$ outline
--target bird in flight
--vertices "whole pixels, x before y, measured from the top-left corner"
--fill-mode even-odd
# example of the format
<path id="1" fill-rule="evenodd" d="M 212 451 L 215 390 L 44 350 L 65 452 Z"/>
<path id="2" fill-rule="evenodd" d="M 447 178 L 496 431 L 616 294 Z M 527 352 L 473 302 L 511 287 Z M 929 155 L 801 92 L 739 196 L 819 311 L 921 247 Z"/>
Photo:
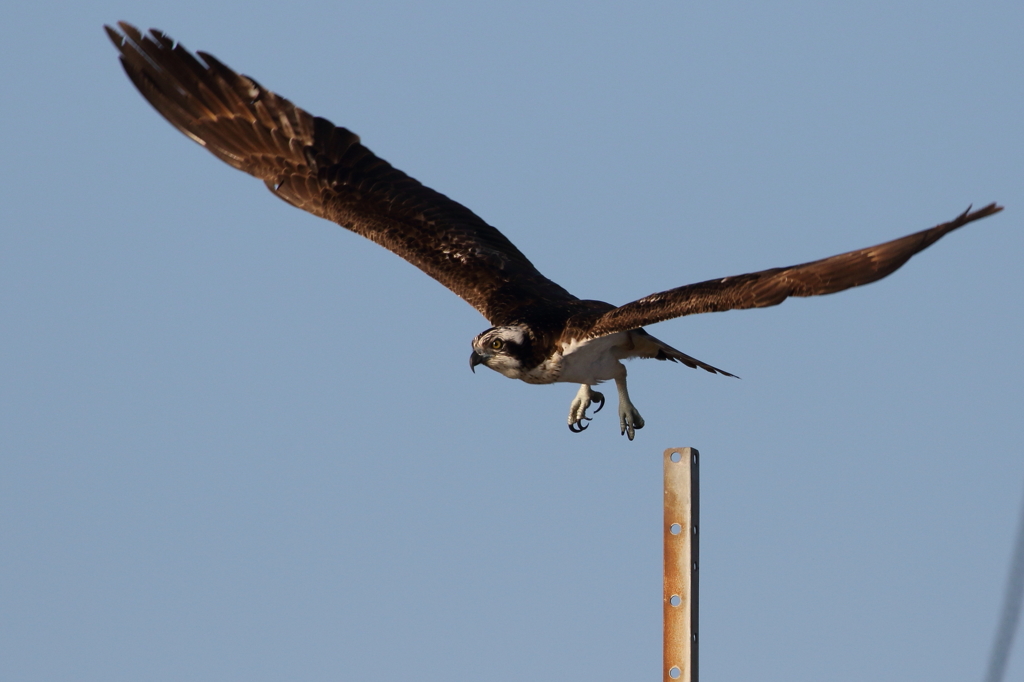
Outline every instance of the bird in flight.
<path id="1" fill-rule="evenodd" d="M 967 210 L 953 220 L 889 242 L 811 262 L 681 286 L 619 306 L 595 300 L 581 300 L 541 274 L 510 240 L 467 208 L 411 178 L 370 152 L 351 131 L 308 113 L 202 51 L 193 55 L 158 29 L 144 33 L 122 21 L 118 28 L 105 27 L 129 78 L 152 106 L 181 132 L 230 165 L 263 180 L 269 190 L 284 201 L 366 237 L 413 264 L 474 307 L 493 325 L 473 338 L 470 368 L 483 365 L 508 377 L 534 384 L 561 382 L 580 384 L 566 420 L 573 433 L 587 429 L 589 407 L 600 411 L 606 399 L 592 387 L 610 379 L 616 383 L 620 432 L 631 440 L 645 422 L 628 396 L 624 360 L 638 357 L 668 360 L 726 376 L 735 376 L 681 352 L 649 334 L 643 326 L 686 315 L 779 305 L 787 297 L 825 295 L 879 280 L 901 267 L 909 258 L 953 230 L 1003 210 L 994 203 L 975 211 Z"/>

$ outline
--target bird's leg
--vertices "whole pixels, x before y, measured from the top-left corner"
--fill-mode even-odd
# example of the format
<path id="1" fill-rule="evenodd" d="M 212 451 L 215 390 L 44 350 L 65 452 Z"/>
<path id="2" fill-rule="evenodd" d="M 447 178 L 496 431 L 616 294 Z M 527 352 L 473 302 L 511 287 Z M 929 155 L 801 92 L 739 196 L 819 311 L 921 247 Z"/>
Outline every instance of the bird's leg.
<path id="1" fill-rule="evenodd" d="M 591 420 L 586 415 L 587 408 L 593 403 L 598 403 L 598 406 L 594 413 L 595 414 L 603 408 L 605 401 L 603 394 L 592 390 L 588 384 L 581 384 L 580 388 L 571 405 L 568 420 L 569 430 L 577 434 L 589 427 L 582 422 Z"/>
<path id="2" fill-rule="evenodd" d="M 615 377 L 619 400 L 619 405 L 620 433 L 626 435 L 631 442 L 635 434 L 635 430 L 643 428 L 644 424 L 644 420 L 629 399 L 626 382 L 626 374 L 625 367 L 622 367 L 621 377 Z"/>

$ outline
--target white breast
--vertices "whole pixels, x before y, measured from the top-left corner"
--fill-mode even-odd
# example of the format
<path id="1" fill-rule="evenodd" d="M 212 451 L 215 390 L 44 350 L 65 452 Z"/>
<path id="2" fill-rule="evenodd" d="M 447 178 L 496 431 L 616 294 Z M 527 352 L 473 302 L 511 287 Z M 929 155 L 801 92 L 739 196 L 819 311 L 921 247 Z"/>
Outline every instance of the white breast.
<path id="1" fill-rule="evenodd" d="M 627 341 L 627 332 L 621 332 L 589 340 L 572 340 L 564 346 L 561 353 L 556 353 L 521 378 L 528 383 L 541 383 L 566 382 L 592 385 L 612 379 L 622 371 L 622 367 L 614 352 L 615 347 Z"/>

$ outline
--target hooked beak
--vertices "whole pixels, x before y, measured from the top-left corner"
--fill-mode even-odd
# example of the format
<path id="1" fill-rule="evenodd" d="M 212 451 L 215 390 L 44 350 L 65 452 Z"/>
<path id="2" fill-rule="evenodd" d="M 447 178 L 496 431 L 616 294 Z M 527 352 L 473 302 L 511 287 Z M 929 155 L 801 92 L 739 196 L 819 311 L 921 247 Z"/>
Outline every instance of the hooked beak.
<path id="1" fill-rule="evenodd" d="M 475 366 L 484 363 L 484 357 L 475 350 L 471 354 L 469 361 L 470 366 L 471 370 L 475 373 Z"/>

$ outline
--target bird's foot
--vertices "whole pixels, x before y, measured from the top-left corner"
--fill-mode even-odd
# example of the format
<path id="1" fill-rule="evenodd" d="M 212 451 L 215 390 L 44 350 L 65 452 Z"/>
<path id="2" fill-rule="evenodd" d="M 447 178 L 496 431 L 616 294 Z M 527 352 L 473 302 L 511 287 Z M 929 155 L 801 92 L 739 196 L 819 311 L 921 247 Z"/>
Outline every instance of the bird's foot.
<path id="1" fill-rule="evenodd" d="M 629 441 L 633 441 L 635 434 L 635 430 L 643 428 L 644 424 L 644 420 L 634 406 L 630 402 L 620 403 L 619 409 L 620 425 L 620 434 L 627 435 Z"/>
<path id="2" fill-rule="evenodd" d="M 591 420 L 586 415 L 586 411 L 592 403 L 597 403 L 598 406 L 594 413 L 595 414 L 601 410 L 605 403 L 605 399 L 602 393 L 591 390 L 589 386 L 584 384 L 580 389 L 573 401 L 571 405 L 568 420 L 569 429 L 574 433 L 579 433 L 587 429 L 589 425 L 583 422 Z"/>

